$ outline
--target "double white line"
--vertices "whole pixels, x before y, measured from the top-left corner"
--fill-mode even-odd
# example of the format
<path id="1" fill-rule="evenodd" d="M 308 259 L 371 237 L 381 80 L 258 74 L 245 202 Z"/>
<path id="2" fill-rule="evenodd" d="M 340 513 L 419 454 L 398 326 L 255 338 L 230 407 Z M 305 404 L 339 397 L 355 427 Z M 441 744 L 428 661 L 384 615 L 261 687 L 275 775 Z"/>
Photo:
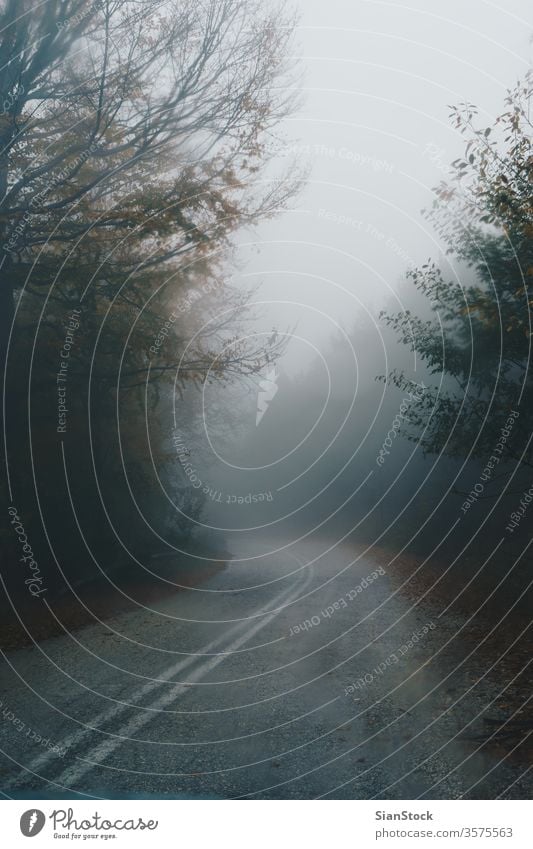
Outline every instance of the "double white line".
<path id="1" fill-rule="evenodd" d="M 72 787 L 87 773 L 104 762 L 119 746 L 129 742 L 131 737 L 156 717 L 157 713 L 189 690 L 189 686 L 201 680 L 231 654 L 236 651 L 273 620 L 306 589 L 312 578 L 312 566 L 297 586 L 284 591 L 253 615 L 255 623 L 234 640 L 220 653 L 198 664 L 194 670 L 121 727 L 117 734 L 104 740 L 88 752 L 87 759 L 75 758 L 78 762 L 62 771 L 54 783 L 66 787 Z M 91 736 L 103 725 L 112 721 L 122 714 L 132 709 L 137 703 L 198 661 L 198 655 L 210 654 L 248 625 L 247 621 L 239 623 L 205 646 L 196 654 L 188 657 L 169 667 L 159 675 L 158 681 L 152 681 L 132 693 L 129 705 L 119 704 L 97 716 L 92 722 L 90 728 L 83 728 L 69 736 L 61 745 L 68 751 L 77 748 L 82 741 Z M 40 778 L 39 772 L 56 754 L 46 751 L 33 760 L 28 767 L 4 785 L 4 793 L 16 785 L 25 784 L 32 775 Z M 300 562 L 291 551 L 292 556 Z"/>

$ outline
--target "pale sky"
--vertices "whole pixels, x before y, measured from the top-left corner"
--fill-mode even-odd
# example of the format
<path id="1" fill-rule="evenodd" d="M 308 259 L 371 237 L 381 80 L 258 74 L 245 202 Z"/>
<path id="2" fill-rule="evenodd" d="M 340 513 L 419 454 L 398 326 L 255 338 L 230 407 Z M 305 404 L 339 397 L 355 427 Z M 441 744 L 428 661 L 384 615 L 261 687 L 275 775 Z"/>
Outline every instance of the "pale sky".
<path id="1" fill-rule="evenodd" d="M 480 107 L 480 124 L 487 127 L 502 110 L 505 93 L 532 64 L 533 4 L 520 0 L 495 3 L 482 0 L 412 0 L 408 4 L 397 0 L 298 0 L 302 18 L 296 37 L 302 72 L 303 106 L 282 128 L 282 134 L 310 167 L 309 184 L 288 213 L 260 227 L 257 233 L 260 249 L 243 233 L 239 250 L 243 280 L 264 280 L 260 297 L 272 302 L 264 326 L 284 326 L 298 319 L 298 332 L 304 341 L 295 344 L 288 356 L 288 368 L 306 360 L 339 323 L 349 328 L 358 311 L 379 308 L 395 289 L 407 266 L 439 256 L 439 245 L 419 211 L 431 202 L 431 189 L 440 179 L 449 162 L 461 154 L 465 143 L 449 123 L 449 105 L 467 99 Z"/>

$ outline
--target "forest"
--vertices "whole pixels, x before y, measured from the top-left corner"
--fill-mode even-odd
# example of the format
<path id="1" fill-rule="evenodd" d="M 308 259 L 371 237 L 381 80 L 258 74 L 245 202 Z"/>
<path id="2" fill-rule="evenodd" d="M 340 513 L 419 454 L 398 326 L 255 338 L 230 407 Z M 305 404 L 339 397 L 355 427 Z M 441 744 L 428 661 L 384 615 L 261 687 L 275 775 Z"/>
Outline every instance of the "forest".
<path id="1" fill-rule="evenodd" d="M 293 73 L 288 53 L 292 30 L 291 16 L 256 2 L 133 2 L 129 0 L 53 0 L 38 6 L 11 0 L 3 4 L 0 46 L 0 84 L 4 97 L 0 125 L 1 258 L 0 273 L 0 359 L 4 376 L 1 536 L 5 560 L 3 608 L 28 612 L 28 594 L 21 579 L 20 546 L 12 516 L 22 525 L 46 581 L 49 602 L 80 584 L 100 580 L 105 593 L 107 576 L 155 555 L 166 545 L 185 546 L 194 530 L 205 500 L 176 472 L 175 453 L 169 446 L 172 434 L 162 413 L 175 397 L 178 426 L 190 434 L 198 425 L 198 388 L 206 381 L 221 382 L 255 374 L 277 356 L 279 345 L 242 340 L 251 295 L 230 285 L 232 233 L 281 211 L 298 188 L 297 172 L 275 171 L 272 131 L 293 108 L 293 96 L 275 85 Z M 148 415 L 154 429 L 147 440 L 145 420 Z M 162 481 L 171 501 L 160 498 Z M 198 533 L 197 546 L 210 544 Z"/>
<path id="2" fill-rule="evenodd" d="M 532 13 L 527 4 L 392 2 L 353 0 L 0 0 L 0 488 L 1 612 L 0 791 L 5 799 L 73 800 L 80 809 L 113 800 L 347 800 L 413 800 L 429 806 L 433 800 L 531 799 L 531 520 L 533 516 L 533 383 L 532 378 L 533 234 Z M 195 813 L 190 839 L 237 844 L 236 827 Z M 38 804 L 13 820 L 17 840 L 54 828 Z M 516 822 L 481 807 L 490 837 Z M 174 843 L 189 809 L 186 804 L 165 819 Z M 305 840 L 300 813 L 293 839 Z"/>

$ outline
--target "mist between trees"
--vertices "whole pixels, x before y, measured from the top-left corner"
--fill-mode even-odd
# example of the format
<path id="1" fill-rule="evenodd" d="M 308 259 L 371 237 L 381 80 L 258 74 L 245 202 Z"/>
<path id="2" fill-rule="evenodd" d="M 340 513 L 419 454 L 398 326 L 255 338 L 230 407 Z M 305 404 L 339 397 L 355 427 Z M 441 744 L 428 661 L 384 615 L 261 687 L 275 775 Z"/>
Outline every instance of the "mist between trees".
<path id="1" fill-rule="evenodd" d="M 163 420 L 177 397 L 175 412 L 183 433 L 194 434 L 200 412 L 198 396 L 191 387 L 256 373 L 277 356 L 279 342 L 241 341 L 251 295 L 230 285 L 234 231 L 281 212 L 300 183 L 292 163 L 273 166 L 273 129 L 293 110 L 291 46 L 294 22 L 290 11 L 253 0 L 181 0 L 107 3 L 88 0 L 50 0 L 37 6 L 29 0 L 5 0 L 0 7 L 0 89 L 4 94 L 0 123 L 0 356 L 6 391 L 0 534 L 9 566 L 3 577 L 8 594 L 15 602 L 25 591 L 7 508 L 16 509 L 46 579 L 48 599 L 128 565 L 142 573 L 142 562 L 161 549 L 183 546 L 196 533 L 199 551 L 210 548 L 199 523 L 205 500 L 178 474 Z"/>
<path id="2" fill-rule="evenodd" d="M 333 336 L 308 369 L 295 377 L 284 376 L 260 431 L 239 436 L 239 451 L 258 466 L 283 456 L 283 485 L 277 499 L 280 516 L 289 516 L 302 532 L 314 526 L 322 533 L 387 548 L 392 556 L 413 553 L 443 572 L 451 570 L 458 591 L 476 575 L 493 588 L 503 579 L 503 592 L 516 599 L 530 580 L 529 555 L 522 555 L 530 540 L 524 495 L 531 490 L 533 402 L 530 360 L 533 257 L 531 195 L 533 160 L 529 114 L 532 88 L 530 76 L 509 91 L 501 113 L 490 128 L 481 123 L 473 106 L 465 103 L 452 111 L 451 121 L 464 137 L 465 155 L 447 166 L 447 179 L 434 188 L 435 203 L 422 213 L 446 249 L 438 262 L 431 257 L 418 267 L 406 260 L 396 306 L 354 316 L 351 329 Z M 330 218 L 334 224 L 358 222 L 355 212 L 353 219 Z"/>
<path id="3" fill-rule="evenodd" d="M 257 391 L 287 348 L 291 332 L 249 333 L 253 293 L 232 284 L 235 236 L 241 229 L 280 213 L 301 188 L 301 173 L 280 152 L 274 131 L 294 109 L 295 70 L 291 62 L 294 21 L 285 3 L 276 9 L 254 0 L 156 0 L 115 2 L 6 0 L 0 7 L 0 150 L 0 352 L 6 392 L 1 534 L 9 565 L 4 581 L 11 599 L 25 593 L 8 511 L 15 508 L 46 581 L 48 599 L 129 565 L 138 576 L 154 554 L 192 545 L 200 561 L 221 545 L 211 530 L 229 493 L 228 511 L 242 506 L 277 533 L 290 528 L 316 529 L 453 563 L 464 579 L 507 537 L 505 556 L 493 557 L 485 574 L 510 576 L 519 588 L 529 565 L 509 566 L 528 538 L 527 521 L 514 522 L 512 535 L 505 531 L 521 494 L 529 490 L 532 464 L 533 402 L 530 367 L 532 251 L 530 77 L 512 89 L 494 126 L 484 126 L 469 103 L 453 109 L 451 120 L 465 139 L 465 155 L 451 164 L 425 216 L 449 253 L 418 266 L 393 236 L 321 206 L 320 221 L 362 230 L 398 260 L 400 312 L 392 305 L 377 316 L 355 310 L 347 316 L 348 334 L 332 335 L 323 350 L 331 386 L 319 358 L 296 379 L 282 372 L 263 415 L 258 416 Z M 204 431 L 206 404 L 216 421 L 218 443 L 238 454 L 247 485 L 228 462 L 218 473 Z M 361 168 L 389 169 L 384 160 L 363 160 L 355 148 L 318 152 Z M 500 437 L 512 410 L 516 416 L 503 445 Z M 296 144 L 287 148 L 305 161 L 306 149 Z M 172 444 L 176 431 L 188 456 Z M 461 510 L 472 491 L 479 495 Z"/>

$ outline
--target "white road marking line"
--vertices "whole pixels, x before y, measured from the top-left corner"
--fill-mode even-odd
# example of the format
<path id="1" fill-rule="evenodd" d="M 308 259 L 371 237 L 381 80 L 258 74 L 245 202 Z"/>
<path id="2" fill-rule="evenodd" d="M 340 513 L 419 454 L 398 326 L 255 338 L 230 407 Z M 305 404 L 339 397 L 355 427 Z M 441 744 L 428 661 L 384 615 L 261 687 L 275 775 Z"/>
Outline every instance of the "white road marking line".
<path id="1" fill-rule="evenodd" d="M 199 660 L 200 655 L 210 653 L 247 625 L 247 620 L 238 623 L 205 646 L 193 655 L 178 662 L 168 668 L 158 676 L 160 680 L 147 683 L 131 694 L 129 704 L 118 704 L 106 711 L 101 712 L 91 722 L 91 726 L 82 728 L 68 736 L 62 743 L 62 747 L 67 750 L 77 746 L 102 726 L 129 710 L 138 702 L 153 691 L 163 686 L 163 682 L 167 681 Z M 35 758 L 17 775 L 7 781 L 3 785 L 4 793 L 14 786 L 20 786 L 29 781 L 51 760 L 57 757 L 54 752 L 47 750 Z M 259 609 L 254 618 L 261 616 L 269 610 L 272 606 L 277 607 L 282 603 L 285 597 L 293 591 L 293 586 L 283 591 L 271 602 Z M 247 639 L 261 629 L 254 627 L 244 635 Z M 302 589 L 307 586 L 308 577 L 303 583 Z M 226 655 L 221 655 L 217 660 L 223 660 Z M 148 720 L 152 718 L 152 714 L 147 713 Z M 292 556 L 300 562 L 298 558 L 291 552 Z M 275 617 L 271 616 L 268 622 Z"/>
<path id="2" fill-rule="evenodd" d="M 118 747 L 126 742 L 130 742 L 130 737 L 155 718 L 155 714 L 151 712 L 140 714 L 132 718 L 119 732 L 116 737 L 106 739 L 87 755 L 91 762 L 85 761 L 77 766 L 70 767 L 63 771 L 55 781 L 59 785 L 70 786 L 76 783 L 88 772 L 100 764 Z M 232 652 L 239 648 L 279 615 L 280 610 L 275 610 L 239 637 L 229 646 L 227 653 L 211 658 L 190 674 L 186 680 L 177 685 L 150 705 L 152 711 L 160 710 L 175 700 L 185 692 L 189 692 L 188 685 L 193 684 L 198 681 L 215 668 Z M 312 572 L 308 574 L 301 587 L 291 593 L 287 599 L 287 603 L 297 597 L 300 592 L 306 588 L 311 579 Z M 282 595 L 288 595 L 286 590 Z"/>

